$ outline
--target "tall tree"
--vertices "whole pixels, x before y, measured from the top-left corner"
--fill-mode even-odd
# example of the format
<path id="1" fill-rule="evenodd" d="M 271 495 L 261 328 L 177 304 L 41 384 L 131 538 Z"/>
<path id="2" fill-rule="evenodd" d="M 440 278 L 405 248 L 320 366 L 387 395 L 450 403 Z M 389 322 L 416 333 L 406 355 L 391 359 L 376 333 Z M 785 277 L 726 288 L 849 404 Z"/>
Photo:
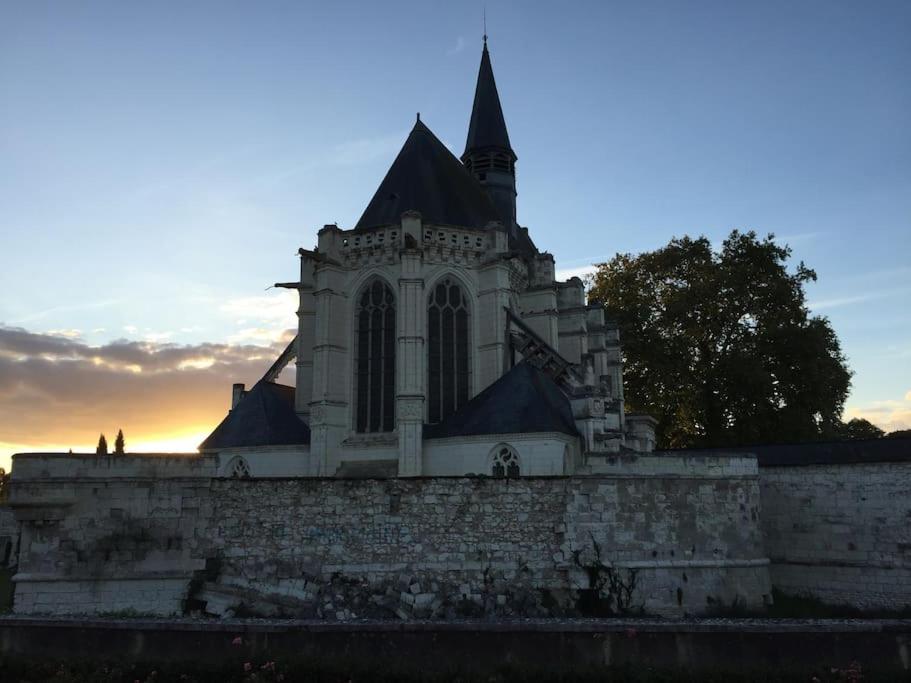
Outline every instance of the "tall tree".
<path id="1" fill-rule="evenodd" d="M 103 433 L 100 436 L 96 449 L 96 455 L 108 455 L 108 446 L 106 438 Z"/>
<path id="2" fill-rule="evenodd" d="M 885 432 L 867 420 L 862 418 L 854 418 L 842 424 L 839 429 L 839 435 L 842 439 L 849 440 L 879 438 L 883 436 Z"/>
<path id="3" fill-rule="evenodd" d="M 826 318 L 809 315 L 803 286 L 817 276 L 801 262 L 792 273 L 787 270 L 790 248 L 775 243 L 773 234 L 761 240 L 754 233 L 733 231 L 716 253 L 707 238 L 677 238 L 658 250 L 637 255 L 621 254 L 598 266 L 591 283 L 590 301 L 603 303 L 608 317 L 620 325 L 628 409 L 648 413 L 658 418 L 658 447 L 722 446 L 813 439 L 836 433 L 851 377 L 836 336 Z"/>
<path id="4" fill-rule="evenodd" d="M 123 434 L 122 429 L 119 429 L 115 440 L 114 453 L 116 455 L 124 455 L 125 442 Z"/>

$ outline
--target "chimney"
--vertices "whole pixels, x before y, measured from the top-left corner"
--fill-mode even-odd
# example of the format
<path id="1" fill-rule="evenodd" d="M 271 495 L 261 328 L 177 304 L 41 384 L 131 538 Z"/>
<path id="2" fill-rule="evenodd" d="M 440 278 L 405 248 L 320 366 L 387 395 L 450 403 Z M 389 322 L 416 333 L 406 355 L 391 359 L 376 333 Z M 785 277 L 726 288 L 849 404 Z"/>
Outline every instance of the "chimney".
<path id="1" fill-rule="evenodd" d="M 235 383 L 232 387 L 232 394 L 231 409 L 233 410 L 237 405 L 243 397 L 245 393 L 245 383 Z"/>

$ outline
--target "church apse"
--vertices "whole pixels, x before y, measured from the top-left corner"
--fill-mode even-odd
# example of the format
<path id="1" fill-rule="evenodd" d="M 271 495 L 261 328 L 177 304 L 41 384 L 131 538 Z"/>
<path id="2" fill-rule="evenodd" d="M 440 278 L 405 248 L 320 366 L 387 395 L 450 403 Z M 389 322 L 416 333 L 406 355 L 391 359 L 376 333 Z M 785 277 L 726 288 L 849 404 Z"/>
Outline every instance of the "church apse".
<path id="1" fill-rule="evenodd" d="M 489 470 L 486 453 L 504 441 L 525 461 L 522 449 L 536 451 L 522 474 L 564 475 L 584 470 L 610 453 L 651 448 L 648 419 L 640 420 L 627 439 L 617 333 L 605 321 L 601 309 L 587 306 L 581 280 L 556 281 L 553 255 L 539 250 L 516 218 L 516 155 L 511 144 L 485 40 L 465 149 L 460 161 L 419 117 L 363 212 L 351 230 L 328 224 L 320 231 L 315 249 L 301 249 L 301 281 L 280 285 L 300 291 L 294 410 L 311 435 L 298 468 L 308 476 L 346 476 L 351 473 L 437 474 L 456 475 Z M 497 386 L 498 405 L 489 404 L 487 391 Z M 537 372 L 532 382 L 522 365 Z M 509 396 L 520 390 L 528 396 Z"/>

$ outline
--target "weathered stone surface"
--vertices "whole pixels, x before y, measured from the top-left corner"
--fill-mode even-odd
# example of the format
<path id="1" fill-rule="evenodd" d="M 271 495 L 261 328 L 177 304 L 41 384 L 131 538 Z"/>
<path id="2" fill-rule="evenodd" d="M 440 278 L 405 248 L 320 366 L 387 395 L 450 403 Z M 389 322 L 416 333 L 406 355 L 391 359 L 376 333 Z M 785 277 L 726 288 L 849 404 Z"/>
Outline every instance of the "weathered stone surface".
<path id="1" fill-rule="evenodd" d="M 558 615 L 576 613 L 580 595 L 590 588 L 593 574 L 635 584 L 626 607 L 656 614 L 701 613 L 709 606 L 730 603 L 759 607 L 771 592 L 759 525 L 758 482 L 754 475 L 722 477 L 604 476 L 503 480 L 484 478 L 438 478 L 386 480 L 269 480 L 89 478 L 69 484 L 69 502 L 60 521 L 23 521 L 16 601 L 16 612 L 92 613 L 125 610 L 161 614 L 190 610 L 332 619 Z M 60 497 L 56 482 L 19 481 L 20 511 Z M 393 512 L 387 502 L 393 494 L 400 503 Z"/>
<path id="2" fill-rule="evenodd" d="M 771 570 L 774 585 L 787 593 L 814 596 L 826 602 L 868 608 L 902 609 L 911 605 L 911 462 L 762 467 L 763 530 L 772 565 Z"/>

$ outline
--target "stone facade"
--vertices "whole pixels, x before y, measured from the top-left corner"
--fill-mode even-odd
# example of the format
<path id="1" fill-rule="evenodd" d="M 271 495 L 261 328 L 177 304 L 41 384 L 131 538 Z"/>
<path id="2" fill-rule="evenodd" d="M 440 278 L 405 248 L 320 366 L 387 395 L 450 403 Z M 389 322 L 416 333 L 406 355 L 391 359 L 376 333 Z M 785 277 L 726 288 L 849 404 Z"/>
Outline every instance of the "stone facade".
<path id="1" fill-rule="evenodd" d="M 602 594 L 607 599 L 612 578 L 627 586 L 636 574 L 628 610 L 667 615 L 711 613 L 731 604 L 760 609 L 774 586 L 784 592 L 867 609 L 902 609 L 911 605 L 910 460 L 760 467 L 749 454 L 610 455 L 575 477 L 366 479 L 234 479 L 217 476 L 217 458 L 194 456 L 95 457 L 32 454 L 16 456 L 10 502 L 0 513 L 16 587 L 15 610 L 21 613 L 180 613 L 188 609 L 345 619 L 366 616 L 402 619 L 490 614 L 534 616 L 576 614 L 592 580 L 603 579 Z"/>
<path id="2" fill-rule="evenodd" d="M 862 608 L 901 609 L 911 606 L 911 459 L 903 462 L 857 463 L 762 468 L 763 531 L 767 550 L 772 561 L 771 574 L 774 585 L 786 593 L 814 596 L 828 603 L 853 605 Z"/>
<path id="3" fill-rule="evenodd" d="M 770 588 L 759 523 L 759 489 L 755 466 L 723 470 L 725 458 L 679 464 L 674 475 L 663 474 L 647 462 L 631 462 L 616 474 L 575 477 L 471 478 L 246 480 L 214 478 L 214 458 L 101 457 L 17 456 L 12 504 L 23 529 L 14 609 L 19 613 L 93 613 L 125 610 L 162 615 L 197 608 L 222 614 L 230 610 L 343 619 L 365 616 L 393 618 L 577 614 L 594 578 L 603 577 L 602 607 L 658 614 L 699 614 L 733 602 L 759 609 L 768 599 Z M 57 470 L 71 466 L 80 461 L 81 477 L 60 479 Z M 630 588 L 629 600 L 618 605 L 611 590 Z M 716 463 L 722 469 L 707 478 L 700 473 Z"/>
<path id="4" fill-rule="evenodd" d="M 300 248 L 300 279 L 275 285 L 299 292 L 297 336 L 260 381 L 271 383 L 293 359 L 296 367 L 292 421 L 306 426 L 307 436 L 277 435 L 282 429 L 256 429 L 247 418 L 229 415 L 200 449 L 218 457 L 220 475 L 240 470 L 256 477 L 345 477 L 354 469 L 411 477 L 491 473 L 487 453 L 475 439 L 449 433 L 444 443 L 433 443 L 424 427 L 441 428 L 487 388 L 499 382 L 519 363 L 528 363 L 545 372 L 560 389 L 573 417 L 559 435 L 526 423 L 521 430 L 490 423 L 466 436 L 488 436 L 489 448 L 502 441 L 514 449 L 521 440 L 530 466 L 519 474 L 571 475 L 582 471 L 588 459 L 622 451 L 649 452 L 655 447 L 654 421 L 646 416 L 625 416 L 619 332 L 599 306 L 587 304 L 581 279 L 557 280 L 553 255 L 536 247 L 527 229 L 517 223 L 515 161 L 492 72 L 489 51 L 484 46 L 465 153 L 457 160 L 419 118 L 362 217 L 350 230 L 325 224 L 312 248 Z M 246 398 L 243 384 L 232 388 L 232 413 Z M 442 286 L 449 307 L 458 298 L 458 310 L 440 308 L 434 296 Z M 367 424 L 363 415 L 382 413 L 382 424 Z M 379 284 L 382 301 L 370 303 Z M 431 325 L 431 304 L 439 324 Z M 373 318 L 381 302 L 382 318 Z"/>
<path id="5" fill-rule="evenodd" d="M 3 570 L 11 566 L 15 565 L 18 557 L 18 547 L 19 525 L 11 508 L 0 502 L 0 570 Z"/>

